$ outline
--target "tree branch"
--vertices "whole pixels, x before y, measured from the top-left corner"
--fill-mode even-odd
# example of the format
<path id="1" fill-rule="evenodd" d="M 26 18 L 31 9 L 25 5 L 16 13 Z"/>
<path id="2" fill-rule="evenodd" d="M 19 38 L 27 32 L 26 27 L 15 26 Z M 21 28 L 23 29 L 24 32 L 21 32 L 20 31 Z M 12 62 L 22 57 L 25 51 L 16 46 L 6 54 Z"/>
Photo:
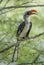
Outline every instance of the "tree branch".
<path id="1" fill-rule="evenodd" d="M 0 51 L 0 53 L 4 52 L 15 46 L 17 44 L 14 44 Z"/>
<path id="2" fill-rule="evenodd" d="M 43 35 L 44 35 L 44 32 L 43 32 L 41 33 L 40 33 L 36 35 L 30 37 L 20 40 L 21 41 L 29 39 L 34 39 Z"/>
<path id="3" fill-rule="evenodd" d="M 1 12 L 0 15 L 13 11 L 15 9 L 13 9 L 3 12 Z"/>
<path id="4" fill-rule="evenodd" d="M 14 55 L 16 51 L 16 45 L 15 47 L 12 58 L 12 62 L 14 62 Z"/>
<path id="5" fill-rule="evenodd" d="M 42 35 L 44 35 L 44 32 L 43 32 L 41 33 L 40 33 L 34 36 L 30 37 L 27 38 L 29 39 L 34 39 L 41 36 Z"/>
<path id="6" fill-rule="evenodd" d="M 33 62 L 28 63 L 24 62 L 26 63 L 22 63 L 16 65 L 22 65 L 33 64 L 37 64 L 44 63 L 44 61 L 38 61 L 40 62 L 31 63 Z"/>
<path id="7" fill-rule="evenodd" d="M 19 6 L 14 6 L 2 7 L 1 6 L 0 11 L 7 9 L 16 8 L 24 8 L 35 7 L 44 7 L 44 3 L 43 5 L 33 5 L 23 6 L 25 5 Z"/>
<path id="8" fill-rule="evenodd" d="M 8 3 L 10 0 L 7 0 L 4 6 L 5 7 Z"/>
<path id="9" fill-rule="evenodd" d="M 39 34 L 34 36 L 23 39 L 18 41 L 20 44 L 20 42 L 25 40 L 30 39 L 30 40 L 33 39 L 40 37 L 42 35 L 44 35 L 44 32 L 43 32 Z M 4 52 L 17 45 L 17 42 L 8 47 L 0 51 L 0 53 L 3 53 Z"/>
<path id="10" fill-rule="evenodd" d="M 13 10 L 15 9 L 12 9 L 4 12 L 1 12 L 0 15 L 4 14 Z M 26 3 L 23 3 L 19 6 L 26 4 L 30 2 L 24 2 Z M 4 6 L 5 7 L 7 4 L 4 5 Z M 8 4 L 8 1 L 7 2 Z"/>
<path id="11" fill-rule="evenodd" d="M 40 56 L 40 52 L 33 61 L 33 63 L 35 63 L 39 57 Z"/>

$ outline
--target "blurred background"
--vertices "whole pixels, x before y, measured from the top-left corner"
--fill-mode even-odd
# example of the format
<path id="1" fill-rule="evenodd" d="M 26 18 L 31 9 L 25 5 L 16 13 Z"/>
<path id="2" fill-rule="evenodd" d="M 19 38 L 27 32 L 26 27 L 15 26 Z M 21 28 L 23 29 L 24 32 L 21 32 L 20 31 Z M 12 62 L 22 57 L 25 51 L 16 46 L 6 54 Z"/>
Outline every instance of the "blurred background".
<path id="1" fill-rule="evenodd" d="M 19 24 L 23 21 L 23 16 L 26 10 L 27 11 L 32 9 L 36 9 L 38 11 L 38 15 L 34 15 L 30 17 L 31 19 L 32 24 L 32 28 L 30 34 L 29 35 L 30 37 L 41 33 L 44 32 L 44 0 L 0 0 L 0 65 L 4 65 L 10 63 L 12 64 L 9 65 L 17 65 L 15 63 L 13 64 L 10 62 L 12 61 L 12 57 L 14 50 L 14 46 L 10 48 L 8 47 L 11 46 L 16 42 L 16 39 L 17 41 L 16 34 Z M 34 39 L 26 40 L 25 40 L 20 43 L 18 56 L 18 60 L 15 62 L 19 64 L 22 63 L 26 63 L 24 64 L 20 64 L 23 65 L 44 65 L 44 35 L 41 36 Z M 6 7 L 11 7 L 12 6 L 19 6 L 18 8 L 15 7 L 11 8 L 7 8 L 6 10 Z M 9 48 L 8 50 L 6 49 L 5 51 L 1 51 L 5 49 L 5 48 Z M 25 7 L 19 7 L 22 6 L 23 6 Z M 40 6 L 41 5 L 43 6 Z"/>

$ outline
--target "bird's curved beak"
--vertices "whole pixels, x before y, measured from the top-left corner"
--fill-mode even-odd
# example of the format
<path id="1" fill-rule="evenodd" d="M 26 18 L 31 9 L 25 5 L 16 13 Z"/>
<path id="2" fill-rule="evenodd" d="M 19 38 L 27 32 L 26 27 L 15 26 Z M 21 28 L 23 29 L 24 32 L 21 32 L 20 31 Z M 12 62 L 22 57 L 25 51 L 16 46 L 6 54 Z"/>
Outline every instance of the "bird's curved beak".
<path id="1" fill-rule="evenodd" d="M 31 14 L 36 14 L 37 16 L 38 12 L 37 10 L 36 10 L 31 10 Z"/>

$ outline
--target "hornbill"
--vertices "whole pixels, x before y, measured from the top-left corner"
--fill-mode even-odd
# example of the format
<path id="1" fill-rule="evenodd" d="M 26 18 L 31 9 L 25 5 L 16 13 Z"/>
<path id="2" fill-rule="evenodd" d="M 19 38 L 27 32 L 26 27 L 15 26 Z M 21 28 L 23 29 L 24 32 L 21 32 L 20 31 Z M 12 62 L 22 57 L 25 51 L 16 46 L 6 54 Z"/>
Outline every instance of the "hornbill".
<path id="1" fill-rule="evenodd" d="M 26 12 L 25 11 L 24 17 L 24 21 L 20 24 L 18 28 L 17 33 L 16 35 L 18 40 L 23 39 L 27 37 L 28 37 L 29 34 L 32 26 L 32 22 L 30 20 L 30 16 L 37 13 L 37 10 L 31 10 Z"/>
<path id="2" fill-rule="evenodd" d="M 32 22 L 30 22 L 30 15 L 35 14 L 38 12 L 35 10 L 31 10 L 26 12 L 25 11 L 24 17 L 24 21 L 19 25 L 16 36 L 17 36 L 17 41 L 21 39 L 23 39 L 27 37 L 28 37 L 29 34 L 32 26 Z M 18 56 L 18 52 L 19 43 L 17 42 L 18 45 L 16 45 L 14 51 L 12 61 L 14 61 L 14 54 L 17 53 Z M 18 57 L 17 55 L 16 59 L 17 61 Z"/>

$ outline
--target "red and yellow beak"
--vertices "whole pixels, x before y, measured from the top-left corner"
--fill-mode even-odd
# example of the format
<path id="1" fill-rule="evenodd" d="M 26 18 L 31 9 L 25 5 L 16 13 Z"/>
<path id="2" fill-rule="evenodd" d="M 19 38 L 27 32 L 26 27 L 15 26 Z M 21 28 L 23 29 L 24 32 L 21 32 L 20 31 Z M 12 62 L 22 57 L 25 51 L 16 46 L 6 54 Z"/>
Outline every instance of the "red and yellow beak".
<path id="1" fill-rule="evenodd" d="M 31 14 L 36 14 L 37 12 L 37 10 L 31 10 Z"/>

